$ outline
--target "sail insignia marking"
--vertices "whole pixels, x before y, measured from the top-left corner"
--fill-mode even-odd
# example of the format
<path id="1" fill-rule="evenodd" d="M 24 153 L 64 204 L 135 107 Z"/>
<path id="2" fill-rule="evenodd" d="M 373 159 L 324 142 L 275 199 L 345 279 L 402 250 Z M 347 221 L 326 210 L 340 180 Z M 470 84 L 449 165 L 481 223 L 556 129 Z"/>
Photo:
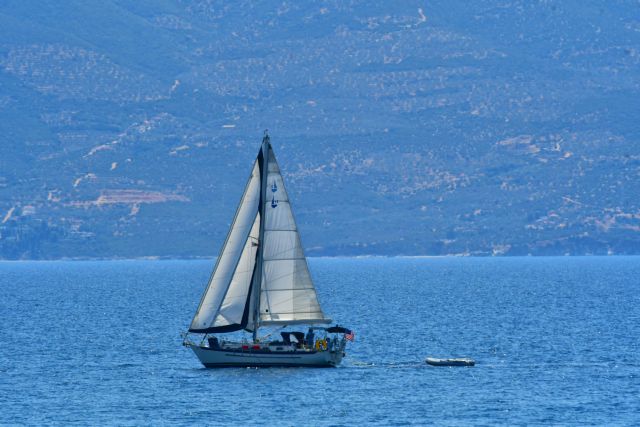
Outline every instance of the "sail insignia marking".
<path id="1" fill-rule="evenodd" d="M 272 208 L 276 208 L 278 205 L 279 201 L 274 198 L 276 197 L 272 197 L 271 206 Z"/>
<path id="2" fill-rule="evenodd" d="M 277 193 L 278 188 L 276 183 L 275 180 L 274 180 L 271 187 L 271 191 L 275 193 L 276 191 Z"/>

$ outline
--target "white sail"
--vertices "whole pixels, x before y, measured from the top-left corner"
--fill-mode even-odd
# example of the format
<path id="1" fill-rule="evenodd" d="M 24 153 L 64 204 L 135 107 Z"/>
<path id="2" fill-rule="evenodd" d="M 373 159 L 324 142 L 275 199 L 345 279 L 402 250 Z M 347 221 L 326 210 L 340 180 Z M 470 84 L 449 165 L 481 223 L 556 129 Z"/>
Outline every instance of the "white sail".
<path id="1" fill-rule="evenodd" d="M 265 137 L 262 148 L 255 163 L 233 222 L 205 292 L 189 329 L 192 333 L 229 332 L 243 329 L 255 332 L 260 325 L 307 323 L 330 323 L 331 319 L 325 317 L 319 305 L 281 173 L 267 137 Z"/>
<path id="2" fill-rule="evenodd" d="M 265 216 L 263 233 L 262 276 L 260 302 L 260 325 L 304 323 L 330 323 L 331 319 L 325 317 L 319 305 L 316 292 L 310 276 L 306 260 L 281 173 L 274 154 L 269 145 L 267 160 L 267 170 L 266 191 L 263 210 Z"/>
<path id="3" fill-rule="evenodd" d="M 260 219 L 259 212 L 261 184 L 261 173 L 258 161 L 256 161 L 222 250 L 219 256 L 213 273 L 189 329 L 193 332 L 220 332 L 236 330 L 246 327 L 247 305 L 253 271 L 256 261 Z M 243 315 L 246 321 L 243 326 Z"/>
<path id="4" fill-rule="evenodd" d="M 259 215 L 257 215 L 250 233 L 247 240 L 226 294 L 221 304 L 212 326 L 217 328 L 232 325 L 238 325 L 248 329 L 252 329 L 252 321 L 247 317 L 249 314 L 247 307 L 252 278 L 256 261 L 256 256 L 258 248 Z"/>

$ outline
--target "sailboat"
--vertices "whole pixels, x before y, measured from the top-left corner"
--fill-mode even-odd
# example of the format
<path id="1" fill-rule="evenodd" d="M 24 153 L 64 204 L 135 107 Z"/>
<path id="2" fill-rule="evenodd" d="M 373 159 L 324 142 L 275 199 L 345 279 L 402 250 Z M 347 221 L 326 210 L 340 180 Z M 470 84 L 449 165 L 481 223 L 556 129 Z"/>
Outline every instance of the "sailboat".
<path id="1" fill-rule="evenodd" d="M 204 293 L 182 344 L 192 349 L 204 367 L 257 367 L 290 366 L 330 367 L 339 365 L 344 357 L 347 341 L 353 340 L 354 332 L 338 325 L 329 326 L 332 322 L 321 309 L 308 266 L 281 172 L 275 156 L 266 130 L 262 143 L 230 228 Z M 226 337 L 238 335 L 238 331 L 251 332 L 251 338 L 234 339 Z M 202 334 L 200 340 L 193 340 L 189 334 Z M 292 330 L 302 327 L 308 327 L 308 331 Z M 261 331 L 271 331 L 261 336 Z M 279 330 L 279 337 L 272 338 Z"/>

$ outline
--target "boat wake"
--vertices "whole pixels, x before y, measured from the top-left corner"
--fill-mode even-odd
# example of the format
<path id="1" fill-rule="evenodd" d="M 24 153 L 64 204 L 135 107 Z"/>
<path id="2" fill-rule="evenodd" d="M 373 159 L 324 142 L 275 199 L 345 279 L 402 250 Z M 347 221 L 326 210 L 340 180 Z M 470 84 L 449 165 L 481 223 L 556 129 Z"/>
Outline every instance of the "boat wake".
<path id="1" fill-rule="evenodd" d="M 403 369 L 424 368 L 425 365 L 424 362 L 411 360 L 413 361 L 406 361 L 386 362 L 378 363 L 363 361 L 352 361 L 344 367 L 361 368 L 373 368 L 396 369 Z"/>

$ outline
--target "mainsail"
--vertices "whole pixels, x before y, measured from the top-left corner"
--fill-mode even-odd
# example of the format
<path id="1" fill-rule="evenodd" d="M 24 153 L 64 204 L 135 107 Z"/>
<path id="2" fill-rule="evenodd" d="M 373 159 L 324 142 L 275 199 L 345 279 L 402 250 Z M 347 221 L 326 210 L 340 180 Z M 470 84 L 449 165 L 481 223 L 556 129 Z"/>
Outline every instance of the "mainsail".
<path id="1" fill-rule="evenodd" d="M 264 225 L 263 271 L 260 300 L 260 324 L 327 323 L 332 320 L 325 318 L 319 304 L 316 293 L 309 271 L 296 224 L 280 170 L 271 146 L 268 147 L 267 179 L 267 198 L 263 201 L 265 218 Z"/>
<path id="2" fill-rule="evenodd" d="M 277 162 L 267 135 L 264 140 L 228 234 L 205 292 L 190 326 L 190 332 L 229 332 L 242 329 L 254 331 L 261 325 L 305 323 L 310 324 L 331 322 L 323 313 L 319 305 L 287 194 Z"/>

